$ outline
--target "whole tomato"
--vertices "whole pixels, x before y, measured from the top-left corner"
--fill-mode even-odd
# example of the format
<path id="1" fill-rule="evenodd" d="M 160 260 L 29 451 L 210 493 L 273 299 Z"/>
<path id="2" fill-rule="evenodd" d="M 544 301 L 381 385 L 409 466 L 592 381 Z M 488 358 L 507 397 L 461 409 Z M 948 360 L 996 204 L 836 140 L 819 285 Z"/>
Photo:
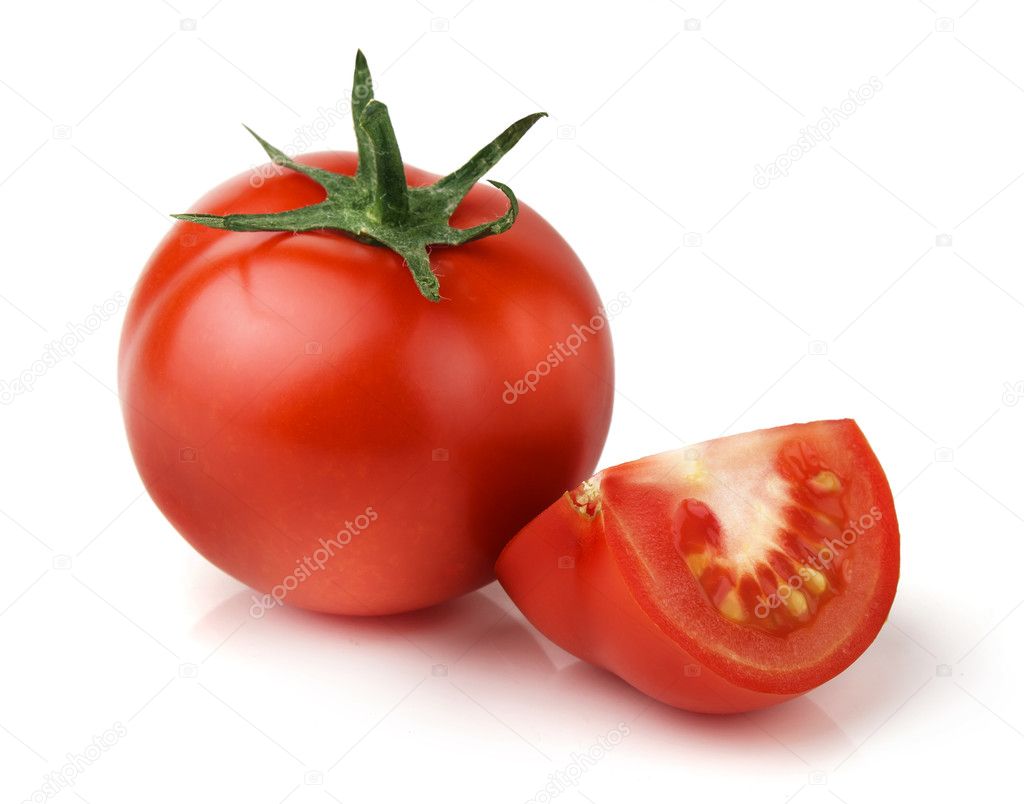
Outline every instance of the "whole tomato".
<path id="1" fill-rule="evenodd" d="M 491 581 L 494 562 L 505 543 L 538 512 L 592 473 L 607 434 L 613 397 L 612 349 L 601 303 L 581 262 L 556 231 L 506 189 L 475 182 L 535 122 L 537 115 L 515 124 L 460 169 L 444 178 L 402 165 L 385 107 L 373 99 L 368 72 L 360 54 L 352 96 L 360 153 L 317 153 L 295 161 L 260 140 L 275 162 L 259 174 L 240 174 L 196 203 L 202 214 L 183 216 L 153 253 L 130 301 L 120 347 L 119 385 L 129 442 L 141 476 L 154 501 L 179 532 L 211 562 L 266 596 L 254 608 L 284 602 L 335 614 L 382 614 L 425 608 Z"/>
<path id="2" fill-rule="evenodd" d="M 899 528 L 889 481 L 864 435 L 852 419 L 804 423 L 724 437 L 605 469 L 550 506 L 507 545 L 496 564 L 499 579 L 512 599 L 536 627 L 570 653 L 610 671 L 657 700 L 692 711 L 711 713 L 744 712 L 780 703 L 815 688 L 842 672 L 868 648 L 883 626 L 896 594 L 900 562 Z"/>

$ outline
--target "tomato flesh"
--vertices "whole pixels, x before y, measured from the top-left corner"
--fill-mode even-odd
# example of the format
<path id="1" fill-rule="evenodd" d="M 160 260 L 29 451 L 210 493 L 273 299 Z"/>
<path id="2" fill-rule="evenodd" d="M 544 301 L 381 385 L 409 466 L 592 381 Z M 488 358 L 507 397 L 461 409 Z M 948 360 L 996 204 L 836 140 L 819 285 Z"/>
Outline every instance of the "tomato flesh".
<path id="1" fill-rule="evenodd" d="M 898 525 L 885 475 L 855 422 L 847 420 L 796 425 L 723 438 L 608 469 L 567 495 L 521 532 L 501 553 L 498 577 L 518 605 L 539 628 L 574 654 L 612 670 L 646 693 L 675 706 L 707 712 L 743 711 L 776 703 L 813 688 L 845 669 L 873 641 L 891 605 L 898 576 Z"/>
<path id="2" fill-rule="evenodd" d="M 730 621 L 748 624 L 782 634 L 812 622 L 821 606 L 841 591 L 846 580 L 843 576 L 847 543 L 840 541 L 845 530 L 856 525 L 852 520 L 846 482 L 823 462 L 812 446 L 802 440 L 784 442 L 775 460 L 777 476 L 767 483 L 777 488 L 772 510 L 746 512 L 744 524 L 727 530 L 724 538 L 722 525 L 712 509 L 700 499 L 687 497 L 679 504 L 673 519 L 672 529 L 677 549 L 711 603 Z M 874 526 L 875 518 L 872 513 L 867 526 Z"/>

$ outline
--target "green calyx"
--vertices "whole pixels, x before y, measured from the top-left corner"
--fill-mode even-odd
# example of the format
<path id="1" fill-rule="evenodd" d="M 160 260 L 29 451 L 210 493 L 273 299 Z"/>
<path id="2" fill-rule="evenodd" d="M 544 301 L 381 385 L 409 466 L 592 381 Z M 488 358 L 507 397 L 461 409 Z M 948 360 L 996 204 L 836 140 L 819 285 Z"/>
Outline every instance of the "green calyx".
<path id="1" fill-rule="evenodd" d="M 422 295 L 430 301 L 440 301 L 439 284 L 429 264 L 429 248 L 433 245 L 456 246 L 508 230 L 517 218 L 519 207 L 511 188 L 498 182 L 490 182 L 507 196 L 510 208 L 498 219 L 465 229 L 453 228 L 448 222 L 454 210 L 478 180 L 506 154 L 545 113 L 532 114 L 512 124 L 460 168 L 426 187 L 409 187 L 406 182 L 403 163 L 387 107 L 373 98 L 371 75 L 361 50 L 356 56 L 351 105 L 358 147 L 358 168 L 354 177 L 298 163 L 250 130 L 274 163 L 312 178 L 326 191 L 326 198 L 317 204 L 279 213 L 214 215 L 202 214 L 181 214 L 172 216 L 180 220 L 231 231 L 275 231 L 298 232 L 328 229 L 339 230 L 365 242 L 390 248 L 404 259 Z"/>

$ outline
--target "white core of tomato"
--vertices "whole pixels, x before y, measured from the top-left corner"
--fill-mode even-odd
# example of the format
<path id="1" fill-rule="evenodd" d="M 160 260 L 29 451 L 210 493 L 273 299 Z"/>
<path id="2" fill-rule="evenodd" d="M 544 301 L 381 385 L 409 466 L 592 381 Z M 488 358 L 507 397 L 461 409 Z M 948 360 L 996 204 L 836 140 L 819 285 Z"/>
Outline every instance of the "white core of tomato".
<path id="1" fill-rule="evenodd" d="M 678 453 L 667 453 L 662 457 L 674 465 L 668 471 L 683 481 L 684 495 L 701 501 L 713 511 L 719 521 L 722 549 L 741 574 L 746 570 L 753 574 L 757 565 L 765 562 L 770 551 L 781 549 L 780 532 L 787 527 L 782 514 L 793 501 L 788 483 L 765 457 L 776 455 L 781 440 L 776 434 L 768 431 L 746 435 L 742 438 L 727 438 L 695 445 L 684 449 L 681 462 Z"/>

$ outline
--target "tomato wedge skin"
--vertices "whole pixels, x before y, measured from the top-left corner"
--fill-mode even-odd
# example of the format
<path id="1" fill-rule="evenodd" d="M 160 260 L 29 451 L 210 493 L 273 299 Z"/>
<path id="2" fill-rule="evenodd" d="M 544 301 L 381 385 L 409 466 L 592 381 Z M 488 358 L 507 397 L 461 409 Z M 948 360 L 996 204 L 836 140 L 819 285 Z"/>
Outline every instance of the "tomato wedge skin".
<path id="1" fill-rule="evenodd" d="M 675 707 L 703 713 L 745 712 L 777 704 L 813 689 L 846 669 L 872 642 L 884 622 L 894 598 L 899 572 L 899 535 L 893 501 L 883 470 L 859 428 L 851 419 L 796 425 L 725 438 L 603 470 L 582 488 L 567 493 L 520 532 L 504 549 L 495 568 L 501 584 L 529 620 L 555 643 L 580 658 L 612 672 L 651 697 Z M 754 447 L 811 443 L 840 472 L 854 505 L 879 514 L 846 551 L 847 571 L 852 576 L 846 587 L 821 605 L 809 624 L 776 634 L 750 623 L 732 623 L 715 609 L 677 552 L 659 547 L 670 528 L 670 514 L 693 489 L 661 470 L 687 460 L 688 450 L 727 444 L 732 453 L 747 456 L 743 439 Z M 711 482 L 727 488 L 731 482 L 722 469 Z M 765 465 L 773 465 L 774 456 L 765 456 Z M 658 575 L 671 581 L 659 585 Z"/>

